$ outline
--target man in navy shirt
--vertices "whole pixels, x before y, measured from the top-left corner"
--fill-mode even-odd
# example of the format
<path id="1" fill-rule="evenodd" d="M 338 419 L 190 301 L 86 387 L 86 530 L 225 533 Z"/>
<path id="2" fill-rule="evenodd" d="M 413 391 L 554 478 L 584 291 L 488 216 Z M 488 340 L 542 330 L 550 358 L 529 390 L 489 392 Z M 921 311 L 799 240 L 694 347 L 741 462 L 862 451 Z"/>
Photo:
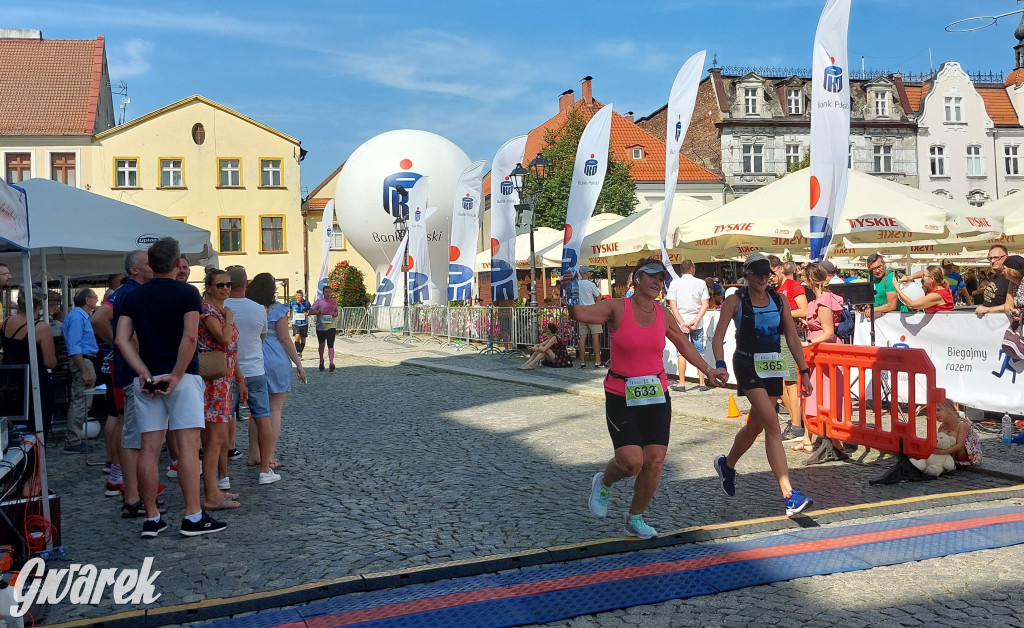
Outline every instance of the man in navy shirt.
<path id="1" fill-rule="evenodd" d="M 116 345 L 129 366 L 139 375 L 135 385 L 135 404 L 142 445 L 138 470 L 140 490 L 146 513 L 141 537 L 151 539 L 167 528 L 167 523 L 161 519 L 156 501 L 159 455 L 167 430 L 173 431 L 178 445 L 178 476 L 185 507 L 180 532 L 183 536 L 195 536 L 222 530 L 227 526 L 201 511 L 199 493 L 199 465 L 200 429 L 205 426 L 204 403 L 205 384 L 199 374 L 197 343 L 202 299 L 194 286 L 175 280 L 180 252 L 177 241 L 172 238 L 161 238 L 146 251 L 154 278 L 138 287 L 123 300 L 115 336 Z M 138 348 L 131 341 L 133 334 L 138 338 Z"/>
<path id="2" fill-rule="evenodd" d="M 89 400 L 85 394 L 86 390 L 94 387 L 96 383 L 95 367 L 92 361 L 98 351 L 98 345 L 92 327 L 90 317 L 97 304 L 98 298 L 94 290 L 86 288 L 79 291 L 74 298 L 75 308 L 66 316 L 63 333 L 70 361 L 70 369 L 72 377 L 68 418 L 70 428 L 67 445 L 64 451 L 83 452 L 87 445 L 80 439 L 84 435 L 89 407 Z"/>
<path id="3" fill-rule="evenodd" d="M 302 290 L 297 290 L 295 299 L 290 302 L 289 306 L 292 325 L 292 330 L 296 351 L 301 355 L 305 345 L 308 332 L 308 327 L 307 314 L 310 309 L 310 305 L 304 298 L 304 294 Z"/>

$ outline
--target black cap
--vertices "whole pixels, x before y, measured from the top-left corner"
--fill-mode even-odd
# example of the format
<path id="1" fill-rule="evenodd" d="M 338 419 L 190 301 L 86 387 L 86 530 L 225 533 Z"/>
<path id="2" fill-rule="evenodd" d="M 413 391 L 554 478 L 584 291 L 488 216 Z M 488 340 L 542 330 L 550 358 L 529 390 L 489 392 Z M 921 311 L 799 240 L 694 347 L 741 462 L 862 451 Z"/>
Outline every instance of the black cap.
<path id="1" fill-rule="evenodd" d="M 1006 258 L 1004 263 L 1004 267 L 1010 268 L 1019 272 L 1024 273 L 1024 257 L 1017 255 L 1011 255 Z"/>
<path id="2" fill-rule="evenodd" d="M 766 276 L 771 275 L 771 263 L 763 253 L 757 252 L 749 256 L 744 263 L 743 268 L 744 274 L 751 273 L 760 276 Z"/>

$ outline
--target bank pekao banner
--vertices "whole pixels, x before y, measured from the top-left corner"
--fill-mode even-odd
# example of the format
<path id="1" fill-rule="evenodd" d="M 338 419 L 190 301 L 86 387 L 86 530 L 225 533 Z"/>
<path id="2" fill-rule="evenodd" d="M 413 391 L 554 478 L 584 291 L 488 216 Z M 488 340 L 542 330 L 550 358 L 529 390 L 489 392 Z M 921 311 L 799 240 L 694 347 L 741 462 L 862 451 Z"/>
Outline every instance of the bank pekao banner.
<path id="1" fill-rule="evenodd" d="M 437 288 L 432 276 L 429 259 L 427 219 L 436 211 L 436 207 L 427 207 L 429 177 L 421 177 L 409 194 L 408 245 L 408 255 L 406 271 L 408 275 L 408 305 L 429 301 L 433 290 Z"/>
<path id="2" fill-rule="evenodd" d="M 462 300 L 467 305 L 471 305 L 477 242 L 479 238 L 480 224 L 480 209 L 482 202 L 482 177 L 485 160 L 480 160 L 467 167 L 460 176 L 455 188 L 452 218 L 449 258 L 447 300 Z"/>
<path id="3" fill-rule="evenodd" d="M 1009 326 L 1009 318 L 1004 314 L 989 314 L 978 317 L 972 309 L 928 314 L 920 312 L 903 314 L 887 313 L 875 320 L 875 344 L 879 346 L 921 348 L 926 351 L 935 367 L 937 385 L 945 389 L 947 398 L 972 407 L 990 411 L 1020 414 L 1024 405 L 1024 361 L 1013 360 L 1001 352 L 1002 337 Z M 859 315 L 855 333 L 856 344 L 869 344 L 870 324 Z M 900 401 L 907 401 L 905 394 L 908 388 L 907 375 L 902 374 Z M 918 382 L 917 400 L 925 399 L 923 382 Z"/>
<path id="4" fill-rule="evenodd" d="M 0 178 L 0 241 L 4 241 L 21 250 L 29 249 L 29 225 L 27 203 L 27 194 L 19 187 L 7 184 L 4 180 Z"/>
<path id="5" fill-rule="evenodd" d="M 396 287 L 399 281 L 399 277 L 402 271 L 403 259 L 409 239 L 408 231 L 400 242 L 382 279 L 380 284 L 377 289 L 371 305 L 378 306 L 402 306 L 405 302 L 393 303 L 397 293 Z"/>
<path id="6" fill-rule="evenodd" d="M 810 247 L 812 261 L 820 261 L 826 257 L 837 221 L 841 215 L 847 191 L 850 120 L 850 86 L 847 47 L 848 26 L 851 0 L 828 0 L 820 17 L 814 41 L 813 54 L 810 142 Z"/>
<path id="7" fill-rule="evenodd" d="M 610 130 L 613 105 L 609 103 L 596 113 L 584 129 L 576 151 L 572 183 L 569 195 L 564 236 L 561 272 L 564 277 L 567 271 L 572 271 L 572 278 L 567 296 L 567 305 L 578 305 L 578 269 L 581 245 L 605 179 L 609 152 Z"/>
<path id="8" fill-rule="evenodd" d="M 327 281 L 329 273 L 329 254 L 332 244 L 334 233 L 334 206 L 335 202 L 334 199 L 330 199 L 325 207 L 322 218 L 322 261 L 319 279 L 317 284 L 315 301 L 323 296 L 323 288 L 327 285 Z"/>
<path id="9" fill-rule="evenodd" d="M 677 74 L 671 88 L 667 109 L 665 188 L 660 235 L 661 251 L 662 259 L 673 278 L 677 277 L 667 250 L 667 241 L 670 217 L 679 174 L 680 151 L 691 119 L 707 51 L 701 51 L 691 56 L 683 65 Z"/>
<path id="10" fill-rule="evenodd" d="M 509 175 L 523 160 L 527 136 L 519 136 L 508 141 L 499 149 L 492 163 L 490 184 L 491 206 L 491 251 L 492 259 L 490 279 L 492 301 L 513 300 L 518 297 L 518 285 L 515 272 L 516 207 L 520 200 Z"/>

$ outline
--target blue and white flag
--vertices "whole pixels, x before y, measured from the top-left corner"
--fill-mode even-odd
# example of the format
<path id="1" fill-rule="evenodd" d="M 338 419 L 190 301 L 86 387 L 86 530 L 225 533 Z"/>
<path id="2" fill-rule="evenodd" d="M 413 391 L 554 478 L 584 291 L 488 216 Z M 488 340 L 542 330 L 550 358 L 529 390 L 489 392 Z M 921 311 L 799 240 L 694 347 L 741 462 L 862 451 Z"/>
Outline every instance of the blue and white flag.
<path id="1" fill-rule="evenodd" d="M 572 275 L 569 291 L 567 305 L 578 305 L 578 267 L 582 242 L 602 188 L 606 173 L 609 154 L 610 131 L 613 108 L 612 104 L 608 104 L 595 114 L 583 131 L 577 148 L 573 172 L 573 180 L 568 201 L 561 269 L 563 277 L 570 270 Z"/>
<path id="2" fill-rule="evenodd" d="M 334 209 L 335 203 L 334 199 L 330 199 L 324 209 L 322 220 L 322 262 L 320 274 L 316 290 L 316 299 L 322 298 L 323 294 L 323 289 L 327 284 L 329 272 L 329 254 L 332 244 L 334 233 Z"/>
<path id="3" fill-rule="evenodd" d="M 523 159 L 528 136 L 519 136 L 508 141 L 498 150 L 492 163 L 490 187 L 491 201 L 491 251 L 492 257 L 490 281 L 492 302 L 503 300 L 515 300 L 518 296 L 518 286 L 515 263 L 516 215 L 515 207 L 519 202 L 519 196 L 509 175 Z"/>
<path id="4" fill-rule="evenodd" d="M 409 236 L 407 232 L 398 246 L 375 294 L 371 304 L 375 306 L 391 306 L 397 293 L 396 289 L 400 273 L 402 272 L 403 260 Z M 398 303 L 397 305 L 403 305 L 403 303 Z"/>
<path id="5" fill-rule="evenodd" d="M 447 300 L 463 300 L 467 305 L 471 304 L 476 250 L 480 228 L 480 209 L 482 202 L 482 177 L 485 161 L 481 160 L 472 164 L 465 169 L 457 182 L 454 194 L 449 255 Z"/>
<path id="6" fill-rule="evenodd" d="M 680 152 L 692 115 L 707 51 L 701 51 L 691 56 L 683 65 L 676 76 L 671 89 L 667 107 L 666 159 L 665 174 L 665 194 L 662 209 L 660 239 L 662 261 L 673 278 L 677 278 L 667 250 L 667 239 L 672 206 L 677 185 L 679 170 Z"/>
<path id="7" fill-rule="evenodd" d="M 810 139 L 810 213 L 809 236 L 812 261 L 822 261 L 827 255 L 836 225 L 842 213 L 847 190 L 850 123 L 850 87 L 847 45 L 848 27 L 851 0 L 827 0 L 818 24 L 814 42 L 813 55 Z"/>
<path id="8" fill-rule="evenodd" d="M 410 216 L 408 226 L 408 238 L 409 250 L 407 262 L 409 305 L 428 302 L 431 297 L 431 288 L 432 282 L 427 235 L 427 220 L 438 209 L 434 207 L 425 207 L 425 194 L 423 204 L 415 204 L 410 197 Z"/>

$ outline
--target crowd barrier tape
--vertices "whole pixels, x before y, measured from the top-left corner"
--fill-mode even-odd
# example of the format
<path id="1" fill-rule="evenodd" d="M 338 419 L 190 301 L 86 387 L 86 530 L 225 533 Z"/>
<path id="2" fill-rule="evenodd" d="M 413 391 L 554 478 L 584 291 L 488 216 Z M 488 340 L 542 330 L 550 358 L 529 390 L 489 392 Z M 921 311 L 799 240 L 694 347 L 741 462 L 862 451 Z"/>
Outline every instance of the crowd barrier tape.
<path id="1" fill-rule="evenodd" d="M 805 418 L 805 426 L 814 434 L 841 441 L 899 455 L 896 465 L 874 483 L 890 483 L 904 479 L 919 479 L 918 475 L 908 469 L 908 458 L 926 458 L 934 452 L 937 429 L 936 404 L 945 400 L 945 390 L 936 385 L 936 370 L 927 353 L 921 349 L 876 347 L 834 344 L 823 344 L 805 349 L 805 358 L 812 371 L 813 394 L 811 407 Z"/>

